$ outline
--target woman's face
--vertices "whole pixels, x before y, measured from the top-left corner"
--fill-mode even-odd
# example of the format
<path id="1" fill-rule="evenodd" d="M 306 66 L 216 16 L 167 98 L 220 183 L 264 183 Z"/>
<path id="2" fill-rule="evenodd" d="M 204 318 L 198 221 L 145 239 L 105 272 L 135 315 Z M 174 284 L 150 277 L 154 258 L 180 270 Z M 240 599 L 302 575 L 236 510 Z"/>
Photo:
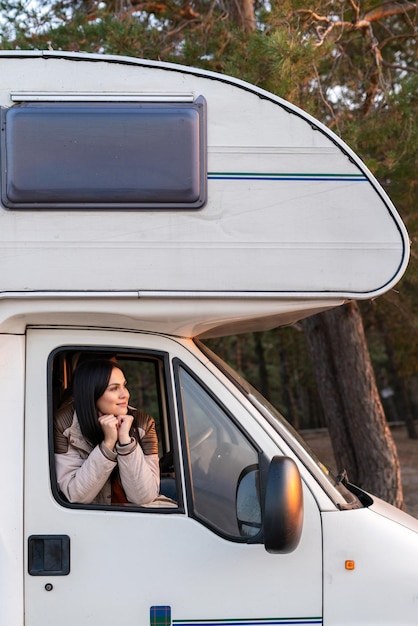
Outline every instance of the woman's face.
<path id="1" fill-rule="evenodd" d="M 106 390 L 96 403 L 96 407 L 100 415 L 110 415 L 119 416 L 127 414 L 128 408 L 129 393 L 126 386 L 126 381 L 123 373 L 118 367 L 113 368 Z"/>

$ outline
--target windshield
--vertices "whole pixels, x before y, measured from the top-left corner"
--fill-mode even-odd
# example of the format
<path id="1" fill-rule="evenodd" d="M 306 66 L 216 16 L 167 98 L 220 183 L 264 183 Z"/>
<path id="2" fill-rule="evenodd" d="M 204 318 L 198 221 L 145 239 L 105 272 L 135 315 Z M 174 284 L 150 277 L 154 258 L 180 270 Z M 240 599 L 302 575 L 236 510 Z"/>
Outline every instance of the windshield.
<path id="1" fill-rule="evenodd" d="M 351 491 L 337 478 L 333 474 L 326 465 L 321 462 L 302 437 L 271 403 L 247 381 L 210 349 L 199 341 L 195 341 L 199 347 L 215 366 L 221 370 L 240 390 L 254 407 L 258 410 L 274 429 L 275 429 L 322 486 L 340 509 L 357 508 L 362 506 L 356 494 Z"/>

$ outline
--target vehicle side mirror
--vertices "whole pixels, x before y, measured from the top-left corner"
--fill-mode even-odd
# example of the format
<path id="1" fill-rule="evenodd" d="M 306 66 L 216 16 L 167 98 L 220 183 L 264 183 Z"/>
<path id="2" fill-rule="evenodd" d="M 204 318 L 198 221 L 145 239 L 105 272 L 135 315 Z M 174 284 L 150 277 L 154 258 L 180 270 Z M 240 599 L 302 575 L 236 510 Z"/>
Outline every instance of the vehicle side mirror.
<path id="1" fill-rule="evenodd" d="M 268 472 L 265 492 L 264 511 L 264 541 L 267 552 L 274 554 L 283 554 L 292 552 L 298 546 L 302 532 L 303 524 L 303 494 L 301 478 L 296 464 L 290 457 L 276 456 L 271 460 Z"/>
<path id="2" fill-rule="evenodd" d="M 237 520 L 241 536 L 250 538 L 258 535 L 262 527 L 262 515 L 261 508 L 260 487 L 259 472 L 258 467 L 249 466 L 243 470 L 239 479 L 238 484 L 236 498 L 236 510 Z"/>

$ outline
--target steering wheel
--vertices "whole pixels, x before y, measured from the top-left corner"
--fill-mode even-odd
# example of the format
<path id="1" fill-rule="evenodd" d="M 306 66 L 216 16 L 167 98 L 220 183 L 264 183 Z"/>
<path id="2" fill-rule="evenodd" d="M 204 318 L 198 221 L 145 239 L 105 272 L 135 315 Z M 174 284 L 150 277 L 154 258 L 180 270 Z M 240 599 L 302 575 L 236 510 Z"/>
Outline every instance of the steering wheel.
<path id="1" fill-rule="evenodd" d="M 192 450 L 196 448 L 202 444 L 206 440 L 207 440 L 214 431 L 213 427 L 209 425 L 209 426 L 197 433 L 193 436 L 189 438 L 189 449 Z"/>

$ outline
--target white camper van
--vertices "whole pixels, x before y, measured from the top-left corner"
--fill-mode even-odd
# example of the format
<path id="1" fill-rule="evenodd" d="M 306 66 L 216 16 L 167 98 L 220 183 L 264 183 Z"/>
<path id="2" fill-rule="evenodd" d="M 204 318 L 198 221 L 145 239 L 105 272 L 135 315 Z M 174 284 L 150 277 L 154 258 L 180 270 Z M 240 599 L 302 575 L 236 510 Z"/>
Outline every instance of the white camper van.
<path id="1" fill-rule="evenodd" d="M 1 148 L 0 265 L 0 387 L 2 402 L 0 553 L 0 626 L 148 626 L 321 624 L 325 626 L 418 625 L 418 521 L 353 486 L 339 483 L 312 455 L 280 415 L 261 396 L 198 341 L 203 337 L 271 328 L 338 305 L 350 299 L 373 298 L 393 288 L 408 263 L 408 234 L 388 197 L 358 157 L 328 129 L 291 104 L 239 80 L 191 68 L 127 58 L 55 52 L 4 52 L 0 53 Z M 54 450 L 54 426 L 57 412 L 70 393 L 75 364 L 93 355 L 116 358 L 127 377 L 133 403 L 156 421 L 161 463 L 161 494 L 146 506 L 71 502 L 58 487 Z"/>

